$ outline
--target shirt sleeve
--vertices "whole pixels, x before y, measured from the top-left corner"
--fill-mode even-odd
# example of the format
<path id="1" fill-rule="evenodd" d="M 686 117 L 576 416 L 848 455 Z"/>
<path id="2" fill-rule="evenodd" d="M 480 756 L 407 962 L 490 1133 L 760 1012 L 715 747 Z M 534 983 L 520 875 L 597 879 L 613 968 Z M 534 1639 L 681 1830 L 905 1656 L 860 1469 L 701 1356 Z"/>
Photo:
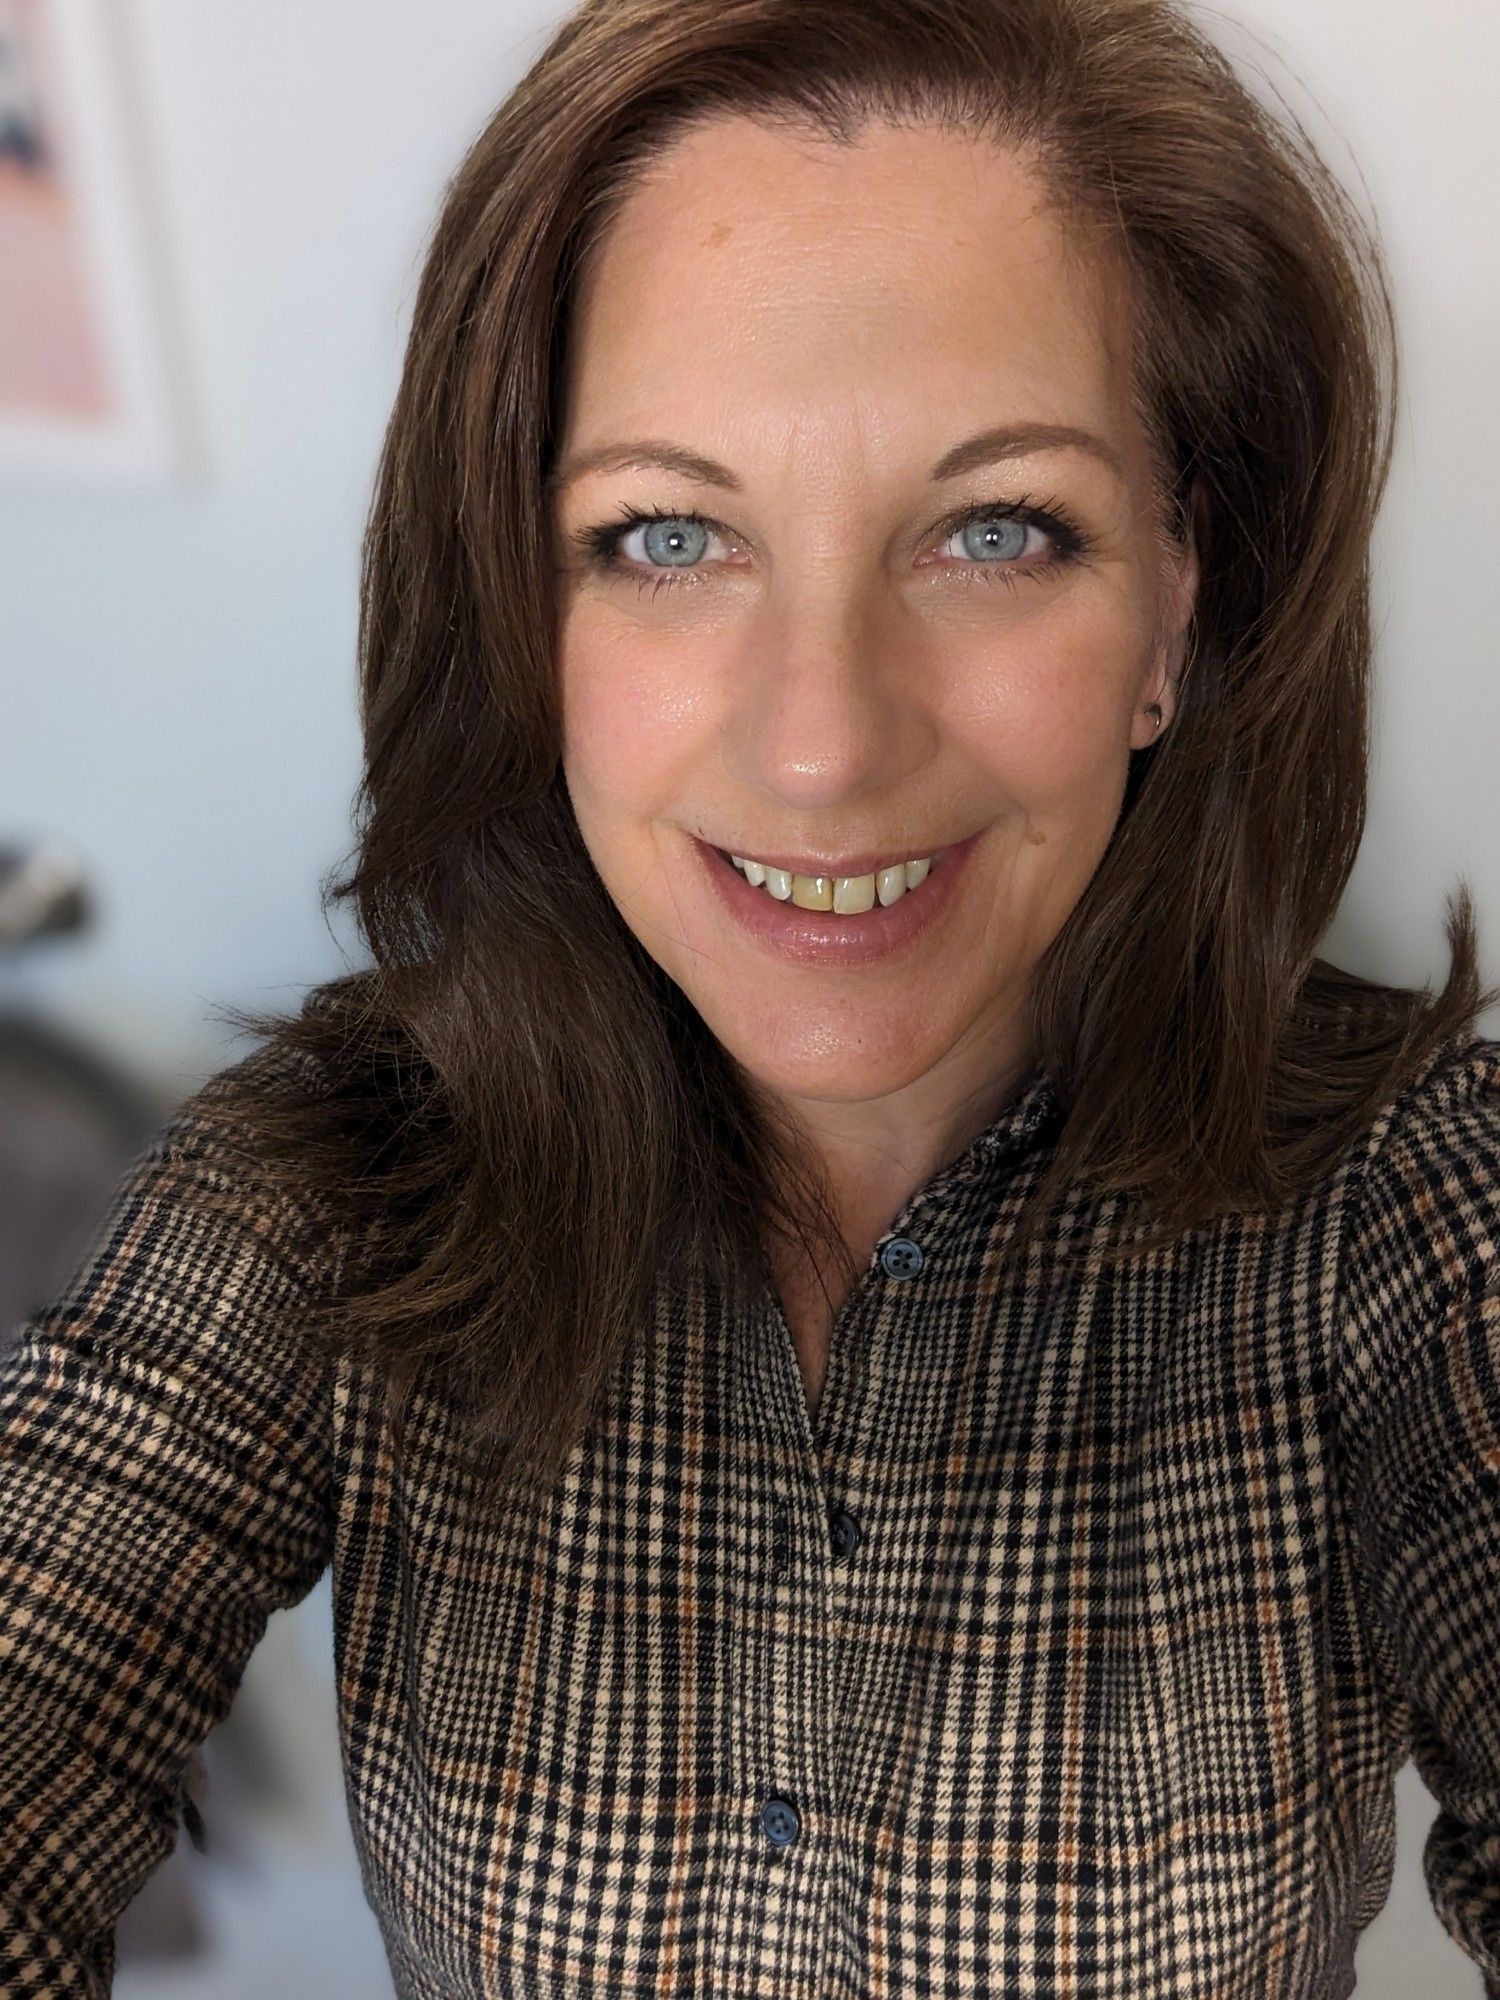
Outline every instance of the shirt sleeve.
<path id="1" fill-rule="evenodd" d="M 1436 1062 L 1382 1122 L 1346 1224 L 1339 1422 L 1343 1474 L 1377 1650 L 1412 1760 L 1439 1807 L 1423 1852 L 1427 1887 L 1441 1924 L 1484 1974 L 1488 1994 L 1500 1996 L 1500 1042 L 1474 1037 Z"/>
<path id="2" fill-rule="evenodd" d="M 112 1991 L 116 1918 L 176 1843 L 184 1780 L 202 1739 L 226 1714 L 271 1611 L 301 1601 L 329 1562 L 332 1536 L 331 1396 L 327 1368 L 298 1337 L 311 1288 L 327 1264 L 330 1242 L 263 1188 L 221 1119 L 239 1064 L 188 1100 L 130 1166 L 76 1271 L 0 1357 L 0 1993 L 35 2000 Z"/>

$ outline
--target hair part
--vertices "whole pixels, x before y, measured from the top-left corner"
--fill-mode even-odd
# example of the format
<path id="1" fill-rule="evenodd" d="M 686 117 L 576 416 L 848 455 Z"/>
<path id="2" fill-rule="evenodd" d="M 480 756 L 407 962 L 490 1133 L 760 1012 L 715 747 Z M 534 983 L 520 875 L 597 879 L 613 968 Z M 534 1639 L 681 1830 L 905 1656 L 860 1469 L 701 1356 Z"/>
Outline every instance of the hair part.
<path id="1" fill-rule="evenodd" d="M 495 113 L 450 181 L 427 255 L 364 538 L 358 647 L 364 747 L 354 867 L 324 886 L 324 909 L 351 899 L 375 964 L 313 990 L 298 1016 L 221 1009 L 232 1023 L 308 1060 L 295 1087 L 246 1064 L 236 1113 L 279 1187 L 325 1218 L 347 1252 L 309 1327 L 312 1339 L 380 1373 L 399 1457 L 412 1396 L 435 1394 L 458 1416 L 478 1475 L 494 1487 L 556 1479 L 663 1285 L 700 1281 L 739 1301 L 766 1284 L 768 1231 L 855 1276 L 819 1166 L 620 918 L 583 846 L 561 771 L 548 490 L 578 275 L 634 185 L 697 121 L 734 113 L 849 145 L 870 120 L 942 122 L 1022 152 L 1086 252 L 1116 256 L 1129 284 L 1134 395 L 1157 465 L 1163 562 L 1192 526 L 1202 568 L 1173 727 L 1134 757 L 1112 845 L 1035 972 L 1031 1029 L 1062 1111 L 1055 1153 L 1004 1250 L 1022 1260 L 1065 1191 L 1124 1198 L 1114 1257 L 1135 1257 L 1232 1212 L 1277 1213 L 1323 1176 L 1424 1058 L 1500 995 L 1479 990 L 1470 892 L 1449 900 L 1450 973 L 1440 994 L 1368 982 L 1315 956 L 1353 869 L 1365 821 L 1371 692 L 1370 538 L 1390 463 L 1397 382 L 1392 306 L 1379 248 L 1296 120 L 1273 117 L 1183 7 L 1157 0 L 584 0 Z"/>

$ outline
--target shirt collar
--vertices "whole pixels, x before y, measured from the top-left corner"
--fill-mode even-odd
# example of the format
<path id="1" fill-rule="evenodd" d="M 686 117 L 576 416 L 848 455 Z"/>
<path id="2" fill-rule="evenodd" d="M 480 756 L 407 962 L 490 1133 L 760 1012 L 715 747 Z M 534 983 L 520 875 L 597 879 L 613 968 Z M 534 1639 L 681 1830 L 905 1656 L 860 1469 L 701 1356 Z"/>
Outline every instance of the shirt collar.
<path id="1" fill-rule="evenodd" d="M 1038 1063 L 994 1119 L 972 1140 L 967 1148 L 929 1184 L 928 1198 L 940 1191 L 944 1195 L 989 1178 L 1011 1157 L 1023 1151 L 1033 1136 L 1058 1112 L 1059 1098 L 1054 1078 L 1045 1065 Z"/>

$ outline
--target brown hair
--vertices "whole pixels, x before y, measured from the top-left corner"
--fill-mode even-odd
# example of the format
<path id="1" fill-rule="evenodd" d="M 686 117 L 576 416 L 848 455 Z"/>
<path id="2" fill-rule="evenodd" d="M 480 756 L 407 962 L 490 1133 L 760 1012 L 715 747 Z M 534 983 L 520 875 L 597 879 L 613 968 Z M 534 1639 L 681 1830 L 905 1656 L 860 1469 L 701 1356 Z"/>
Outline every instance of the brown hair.
<path id="1" fill-rule="evenodd" d="M 766 1219 L 840 1258 L 820 1172 L 614 909 L 581 840 L 561 774 L 547 488 L 576 273 L 642 168 L 694 120 L 735 111 L 847 143 L 867 118 L 944 121 L 1022 151 L 1063 213 L 1124 254 L 1134 308 L 1137 393 L 1172 534 L 1193 520 L 1203 571 L 1178 714 L 1158 743 L 1135 753 L 1116 835 L 1034 979 L 1034 1043 L 1063 1111 L 1055 1155 L 1007 1251 L 1015 1259 L 1070 1181 L 1134 1196 L 1155 1228 L 1121 1235 L 1126 1257 L 1233 1210 L 1275 1212 L 1322 1176 L 1423 1058 L 1500 995 L 1479 990 L 1468 884 L 1449 905 L 1450 974 L 1441 994 L 1377 985 L 1314 956 L 1354 865 L 1365 820 L 1371 664 L 1369 540 L 1388 471 L 1397 387 L 1392 312 L 1380 250 L 1296 118 L 1272 115 L 1185 11 L 1159 0 L 587 0 L 563 24 L 469 150 L 448 188 L 425 264 L 364 542 L 359 646 L 365 751 L 355 868 L 324 889 L 325 906 L 353 897 L 375 966 L 315 988 L 295 1018 L 226 1007 L 225 1018 L 310 1059 L 318 1087 L 246 1089 L 238 1108 L 254 1144 L 288 1194 L 324 1215 L 349 1251 L 314 1314 L 311 1336 L 380 1370 L 398 1454 L 414 1384 L 446 1396 L 483 1478 L 553 1480 L 661 1285 L 696 1275 L 734 1298 L 764 1281 Z"/>

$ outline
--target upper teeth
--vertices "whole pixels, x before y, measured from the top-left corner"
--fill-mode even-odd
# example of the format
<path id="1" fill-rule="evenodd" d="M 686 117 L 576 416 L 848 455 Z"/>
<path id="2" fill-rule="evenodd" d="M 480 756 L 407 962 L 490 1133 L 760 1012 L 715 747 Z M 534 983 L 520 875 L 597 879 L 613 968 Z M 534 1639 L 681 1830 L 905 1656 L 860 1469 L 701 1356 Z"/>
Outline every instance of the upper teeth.
<path id="1" fill-rule="evenodd" d="M 882 906 L 888 906 L 924 880 L 932 864 L 931 857 L 896 863 L 872 873 L 849 877 L 797 874 L 732 854 L 731 860 L 753 886 L 764 886 L 777 900 L 789 900 L 802 908 L 857 915 L 873 908 L 877 895 Z"/>

